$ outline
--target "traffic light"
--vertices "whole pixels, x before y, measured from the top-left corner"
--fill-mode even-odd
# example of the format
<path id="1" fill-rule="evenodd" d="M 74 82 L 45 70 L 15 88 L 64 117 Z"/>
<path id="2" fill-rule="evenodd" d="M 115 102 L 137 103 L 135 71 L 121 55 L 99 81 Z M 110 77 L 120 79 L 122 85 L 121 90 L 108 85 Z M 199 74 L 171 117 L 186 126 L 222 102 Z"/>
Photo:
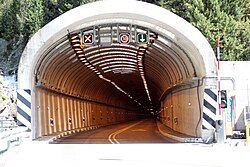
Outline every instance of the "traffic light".
<path id="1" fill-rule="evenodd" d="M 221 90 L 221 108 L 227 108 L 227 91 L 225 90 Z"/>

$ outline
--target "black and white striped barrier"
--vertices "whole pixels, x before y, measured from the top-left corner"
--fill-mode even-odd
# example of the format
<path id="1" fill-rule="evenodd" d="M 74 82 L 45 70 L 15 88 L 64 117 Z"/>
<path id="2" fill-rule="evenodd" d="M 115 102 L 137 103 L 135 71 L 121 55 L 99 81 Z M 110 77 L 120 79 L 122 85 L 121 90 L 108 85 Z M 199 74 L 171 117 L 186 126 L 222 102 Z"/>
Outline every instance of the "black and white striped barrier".
<path id="1" fill-rule="evenodd" d="M 217 96 L 218 92 L 217 89 L 205 89 L 204 92 L 204 97 L 203 110 L 203 114 L 202 129 L 216 130 L 216 112 L 218 109 Z"/>
<path id="2" fill-rule="evenodd" d="M 31 130 L 31 91 L 28 89 L 19 89 L 17 92 L 17 117 L 18 125 L 20 126 L 24 126 Z"/>

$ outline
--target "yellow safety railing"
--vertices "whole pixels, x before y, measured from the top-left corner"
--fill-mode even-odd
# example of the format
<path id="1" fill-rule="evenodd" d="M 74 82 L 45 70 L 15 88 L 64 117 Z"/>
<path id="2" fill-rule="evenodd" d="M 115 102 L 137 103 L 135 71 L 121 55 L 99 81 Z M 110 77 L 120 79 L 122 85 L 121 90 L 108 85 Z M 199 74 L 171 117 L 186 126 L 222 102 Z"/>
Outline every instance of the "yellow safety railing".
<path id="1" fill-rule="evenodd" d="M 249 145 L 249 136 L 250 138 L 249 134 L 250 126 L 250 122 L 248 122 L 246 128 L 246 145 Z"/>

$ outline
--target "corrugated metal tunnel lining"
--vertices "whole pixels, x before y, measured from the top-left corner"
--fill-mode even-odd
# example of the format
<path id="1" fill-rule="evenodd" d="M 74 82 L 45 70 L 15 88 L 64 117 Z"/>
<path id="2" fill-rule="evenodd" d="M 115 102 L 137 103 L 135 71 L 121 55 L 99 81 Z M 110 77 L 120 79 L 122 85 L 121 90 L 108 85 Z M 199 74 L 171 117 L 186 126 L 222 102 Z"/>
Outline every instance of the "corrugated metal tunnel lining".
<path id="1" fill-rule="evenodd" d="M 184 83 L 196 76 L 196 70 L 186 52 L 177 44 L 163 36 L 145 27 L 141 27 L 137 25 L 123 24 L 111 24 L 109 25 L 97 25 L 73 32 L 71 32 L 48 49 L 41 57 L 37 67 L 37 84 L 45 88 L 61 93 L 76 97 L 106 104 L 143 111 L 159 110 L 159 104 L 165 92 L 171 88 Z M 122 44 L 120 38 L 122 34 L 129 35 L 129 43 Z M 146 34 L 145 42 L 138 42 L 138 34 Z"/>

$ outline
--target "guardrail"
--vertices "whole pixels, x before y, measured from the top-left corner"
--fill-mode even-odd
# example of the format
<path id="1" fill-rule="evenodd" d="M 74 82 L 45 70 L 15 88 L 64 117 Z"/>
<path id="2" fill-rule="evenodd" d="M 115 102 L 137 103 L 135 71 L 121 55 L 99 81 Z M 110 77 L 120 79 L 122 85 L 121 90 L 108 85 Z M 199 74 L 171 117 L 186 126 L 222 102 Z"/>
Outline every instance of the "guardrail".
<path id="1" fill-rule="evenodd" d="M 15 124 L 17 123 L 13 120 L 4 120 L 0 119 L 0 133 L 5 131 L 8 130 L 15 129 L 13 128 L 19 127 Z"/>
<path id="2" fill-rule="evenodd" d="M 23 132 L 24 132 L 28 130 L 28 128 L 24 127 L 20 127 L 0 133 L 0 154 L 1 154 L 8 150 L 11 146 L 16 145 L 20 145 L 21 141 L 22 143 Z"/>
<path id="3" fill-rule="evenodd" d="M 7 130 L 0 132 L 0 155 L 5 152 L 9 150 L 8 149 L 12 146 L 16 145 L 20 145 L 20 144 L 22 141 L 23 135 L 24 137 L 23 132 L 24 132 L 28 130 L 28 128 L 24 127 L 17 127 L 13 129 Z"/>

